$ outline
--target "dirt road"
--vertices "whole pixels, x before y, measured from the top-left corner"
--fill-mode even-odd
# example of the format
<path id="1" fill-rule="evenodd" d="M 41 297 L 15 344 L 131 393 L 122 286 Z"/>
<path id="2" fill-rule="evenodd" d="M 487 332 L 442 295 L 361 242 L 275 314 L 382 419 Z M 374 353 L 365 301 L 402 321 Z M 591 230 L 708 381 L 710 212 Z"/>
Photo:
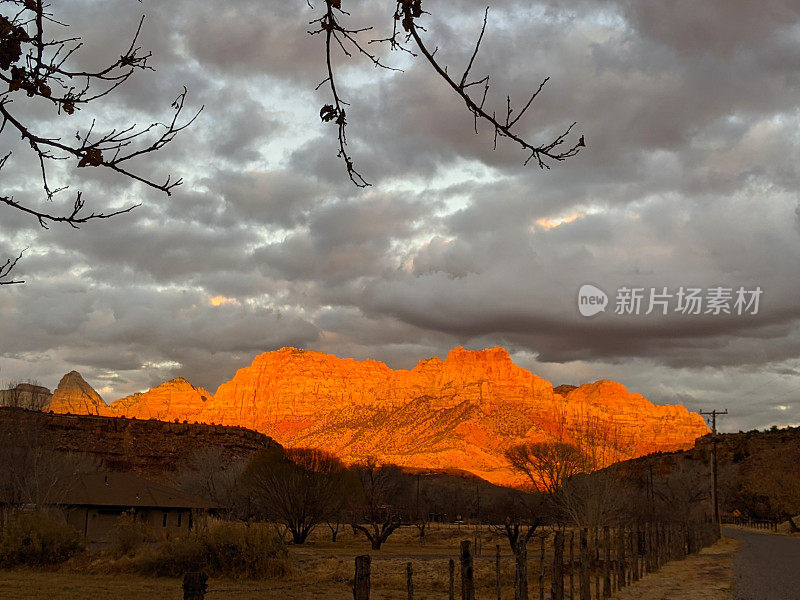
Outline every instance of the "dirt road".
<path id="1" fill-rule="evenodd" d="M 734 571 L 736 579 L 735 594 L 742 600 L 797 600 L 800 596 L 800 538 L 753 532 L 737 528 L 727 527 L 723 529 L 724 535 L 742 541 L 742 545 L 734 560 Z"/>

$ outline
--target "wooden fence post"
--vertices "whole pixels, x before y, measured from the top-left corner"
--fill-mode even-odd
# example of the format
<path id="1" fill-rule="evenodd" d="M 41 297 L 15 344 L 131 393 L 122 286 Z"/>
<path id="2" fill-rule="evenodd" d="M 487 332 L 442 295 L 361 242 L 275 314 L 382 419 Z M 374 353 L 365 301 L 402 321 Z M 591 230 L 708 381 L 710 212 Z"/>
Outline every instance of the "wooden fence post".
<path id="1" fill-rule="evenodd" d="M 653 544 L 654 552 L 654 566 L 653 570 L 658 571 L 661 565 L 661 555 L 660 532 L 660 523 L 655 523 L 653 529 L 654 540 Z"/>
<path id="2" fill-rule="evenodd" d="M 656 553 L 655 566 L 655 570 L 658 571 L 663 563 L 663 547 L 662 523 L 656 523 L 654 532 L 655 538 L 655 549 Z"/>
<path id="3" fill-rule="evenodd" d="M 460 567 L 461 565 L 461 592 L 462 600 L 475 600 L 474 589 L 474 574 L 473 559 L 469 540 L 463 540 L 461 544 Z"/>
<path id="4" fill-rule="evenodd" d="M 202 572 L 188 572 L 184 575 L 183 584 L 183 596 L 184 600 L 204 600 L 207 589 L 207 582 L 208 578 L 206 574 Z"/>
<path id="5" fill-rule="evenodd" d="M 515 573 L 514 596 L 514 600 L 528 600 L 527 554 L 527 542 L 522 538 L 518 540 L 515 552 Z"/>
<path id="6" fill-rule="evenodd" d="M 689 526 L 688 521 L 682 525 L 682 552 L 683 558 L 687 557 L 690 551 L 689 536 L 690 538 L 689 530 Z"/>
<path id="7" fill-rule="evenodd" d="M 355 557 L 355 574 L 353 588 L 353 596 L 354 600 L 369 600 L 370 596 L 370 567 L 371 559 L 369 555 L 361 555 Z"/>
<path id="8" fill-rule="evenodd" d="M 625 527 L 618 528 L 617 543 L 617 584 L 616 588 L 620 589 L 625 587 L 627 583 L 626 576 L 626 558 L 625 553 L 626 537 Z"/>
<path id="9" fill-rule="evenodd" d="M 651 572 L 658 572 L 658 523 L 650 523 L 650 549 L 651 557 L 650 561 L 651 565 Z"/>
<path id="10" fill-rule="evenodd" d="M 574 529 L 570 534 L 570 555 L 569 562 L 570 566 L 569 575 L 569 600 L 575 600 L 574 595 L 574 570 L 575 566 L 574 547 Z"/>
<path id="11" fill-rule="evenodd" d="M 601 598 L 600 583 L 600 552 L 599 531 L 599 527 L 594 527 L 594 562 L 595 584 L 595 598 Z"/>
<path id="12" fill-rule="evenodd" d="M 413 583 L 413 578 L 412 563 L 408 562 L 406 566 L 407 576 L 407 594 L 408 600 L 413 600 L 414 596 Z"/>
<path id="13" fill-rule="evenodd" d="M 672 525 L 668 523 L 665 527 L 665 532 L 666 540 L 665 544 L 666 550 L 666 561 L 670 561 L 673 560 L 672 538 L 671 534 L 672 530 Z"/>
<path id="14" fill-rule="evenodd" d="M 628 533 L 628 540 L 627 540 L 629 555 L 629 561 L 628 568 L 627 585 L 632 585 L 636 566 L 636 552 L 634 544 L 635 536 L 634 530 L 630 530 Z"/>
<path id="15" fill-rule="evenodd" d="M 588 533 L 588 528 L 582 528 L 580 535 L 580 561 L 579 588 L 580 600 L 591 600 L 590 583 L 589 560 Z"/>
<path id="16" fill-rule="evenodd" d="M 502 598 L 501 582 L 500 559 L 500 546 L 498 543 L 496 546 L 496 557 L 495 566 L 496 582 L 496 586 L 497 600 L 501 600 Z"/>
<path id="17" fill-rule="evenodd" d="M 675 545 L 673 544 L 672 531 L 673 523 L 669 523 L 666 527 L 667 543 L 667 561 L 675 560 Z"/>
<path id="18" fill-rule="evenodd" d="M 544 600 L 544 588 L 545 566 L 545 538 L 546 537 L 542 536 L 541 541 L 540 563 L 539 586 L 539 600 Z"/>
<path id="19" fill-rule="evenodd" d="M 604 558 L 603 573 L 603 597 L 608 599 L 611 595 L 611 573 L 610 569 L 611 555 L 610 530 L 609 526 L 603 526 L 603 533 Z"/>
<path id="20" fill-rule="evenodd" d="M 658 571 L 661 567 L 661 536 L 659 535 L 660 523 L 653 523 L 653 571 Z"/>
<path id="21" fill-rule="evenodd" d="M 454 593 L 455 567 L 455 563 L 452 557 L 449 561 L 449 600 L 455 600 Z"/>
<path id="22" fill-rule="evenodd" d="M 550 600 L 564 600 L 564 575 L 563 568 L 564 546 L 564 531 L 559 529 L 555 534 L 554 543 L 553 569 L 552 573 L 551 592 Z"/>

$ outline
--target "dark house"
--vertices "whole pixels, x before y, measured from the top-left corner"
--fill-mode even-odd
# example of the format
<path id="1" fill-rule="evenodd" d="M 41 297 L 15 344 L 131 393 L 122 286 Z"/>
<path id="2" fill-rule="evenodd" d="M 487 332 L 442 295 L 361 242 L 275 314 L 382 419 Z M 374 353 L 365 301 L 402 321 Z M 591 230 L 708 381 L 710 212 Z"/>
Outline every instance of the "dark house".
<path id="1" fill-rule="evenodd" d="M 104 541 L 122 513 L 130 512 L 135 520 L 157 531 L 173 532 L 190 530 L 197 514 L 213 511 L 219 507 L 210 501 L 128 473 L 91 473 L 64 478 L 59 482 L 58 505 L 62 510 L 67 521 L 90 541 Z"/>

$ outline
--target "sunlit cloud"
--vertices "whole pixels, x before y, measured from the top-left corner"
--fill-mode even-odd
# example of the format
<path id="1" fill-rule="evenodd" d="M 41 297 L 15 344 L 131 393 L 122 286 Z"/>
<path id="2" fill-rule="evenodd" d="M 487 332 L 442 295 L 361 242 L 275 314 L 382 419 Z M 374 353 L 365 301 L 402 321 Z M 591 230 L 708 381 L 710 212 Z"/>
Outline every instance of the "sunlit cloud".
<path id="1" fill-rule="evenodd" d="M 238 304 L 239 302 L 237 299 L 219 295 L 210 298 L 208 303 L 212 306 L 217 307 L 229 304 Z"/>

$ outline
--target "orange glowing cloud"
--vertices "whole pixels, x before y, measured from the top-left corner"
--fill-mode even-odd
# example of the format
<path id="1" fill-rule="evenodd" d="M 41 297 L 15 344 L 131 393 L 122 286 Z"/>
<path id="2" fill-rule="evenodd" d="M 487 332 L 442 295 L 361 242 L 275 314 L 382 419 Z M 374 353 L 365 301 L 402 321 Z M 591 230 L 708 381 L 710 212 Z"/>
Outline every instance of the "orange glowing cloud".
<path id="1" fill-rule="evenodd" d="M 227 297 L 220 295 L 209 298 L 209 305 L 216 307 L 222 306 L 227 304 L 238 303 L 238 301 L 234 298 Z"/>
<path id="2" fill-rule="evenodd" d="M 587 213 L 583 212 L 576 212 L 563 217 L 549 218 L 546 217 L 536 220 L 535 224 L 537 228 L 547 231 L 568 223 L 573 222 L 586 216 Z"/>

